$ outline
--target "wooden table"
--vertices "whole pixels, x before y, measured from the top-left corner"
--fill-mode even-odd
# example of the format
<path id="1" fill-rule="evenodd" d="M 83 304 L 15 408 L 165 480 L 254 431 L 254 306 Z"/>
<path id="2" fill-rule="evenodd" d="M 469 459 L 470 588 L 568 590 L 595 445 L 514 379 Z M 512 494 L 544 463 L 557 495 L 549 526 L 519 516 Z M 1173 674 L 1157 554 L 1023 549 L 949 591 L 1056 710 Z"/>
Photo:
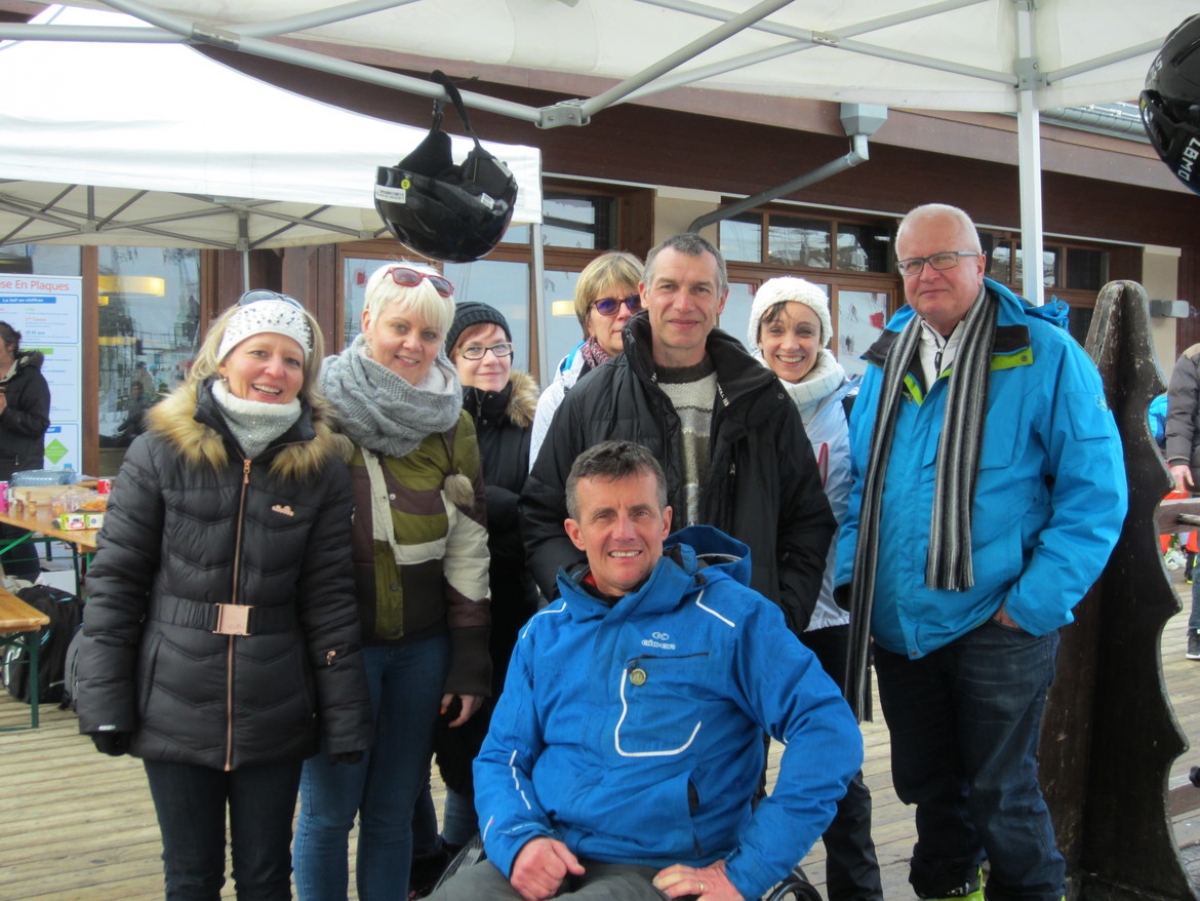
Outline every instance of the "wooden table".
<path id="1" fill-rule="evenodd" d="M 49 617 L 23 601 L 12 593 L 0 588 L 0 647 L 15 646 L 27 650 L 29 696 L 31 711 L 31 728 L 35 729 L 39 727 L 40 684 L 40 666 L 39 657 L 40 645 L 39 630 L 50 623 Z"/>
<path id="2" fill-rule="evenodd" d="M 20 543 L 32 539 L 35 534 L 63 541 L 71 546 L 76 585 L 76 594 L 82 596 L 82 584 L 87 565 L 96 550 L 96 538 L 99 530 L 67 530 L 60 528 L 49 504 L 38 504 L 34 513 L 29 513 L 29 504 L 0 512 L 0 522 L 27 530 L 30 534 L 0 547 L 0 555 Z"/>

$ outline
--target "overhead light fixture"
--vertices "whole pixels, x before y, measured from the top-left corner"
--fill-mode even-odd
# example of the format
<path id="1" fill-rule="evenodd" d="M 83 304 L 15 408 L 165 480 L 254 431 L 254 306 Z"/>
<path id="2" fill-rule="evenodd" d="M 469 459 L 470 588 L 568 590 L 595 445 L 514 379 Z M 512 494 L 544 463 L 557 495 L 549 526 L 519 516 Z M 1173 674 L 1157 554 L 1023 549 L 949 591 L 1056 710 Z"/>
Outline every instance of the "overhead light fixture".
<path id="1" fill-rule="evenodd" d="M 99 292 L 104 295 L 119 294 L 129 296 L 163 297 L 166 293 L 165 279 L 158 277 L 146 276 L 100 275 L 98 279 Z"/>
<path id="2" fill-rule="evenodd" d="M 575 306 L 573 300 L 558 300 L 551 303 L 551 315 L 557 317 L 575 316 Z"/>

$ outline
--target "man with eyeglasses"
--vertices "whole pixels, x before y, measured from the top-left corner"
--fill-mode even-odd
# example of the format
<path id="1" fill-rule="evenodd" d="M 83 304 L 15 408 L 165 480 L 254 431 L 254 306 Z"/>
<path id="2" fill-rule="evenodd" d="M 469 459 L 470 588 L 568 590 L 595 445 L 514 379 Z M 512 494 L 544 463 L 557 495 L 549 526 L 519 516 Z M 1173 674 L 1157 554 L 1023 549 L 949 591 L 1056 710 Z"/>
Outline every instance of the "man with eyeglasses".
<path id="1" fill-rule="evenodd" d="M 973 222 L 958 208 L 933 203 L 911 211 L 900 224 L 895 247 L 907 302 L 864 356 L 869 364 L 851 421 L 851 454 L 855 481 L 839 540 L 835 584 L 849 602 L 852 624 L 851 705 L 863 712 L 869 643 L 872 638 L 880 700 L 890 733 L 893 782 L 900 800 L 916 806 L 917 841 L 909 879 L 920 899 L 983 898 L 981 863 L 989 863 L 988 901 L 1058 901 L 1065 892 L 1065 870 L 1036 774 L 1041 715 L 1054 673 L 1059 628 L 1073 621 L 1071 610 L 1099 576 L 1120 533 L 1127 502 L 1121 445 L 1096 367 L 1065 329 L 1067 306 L 1059 301 L 1036 308 L 984 275 L 987 264 Z"/>
<path id="2" fill-rule="evenodd" d="M 558 408 L 522 494 L 523 531 L 531 570 L 546 598 L 556 596 L 555 579 L 560 566 L 570 571 L 586 558 L 562 531 L 567 515 L 564 487 L 572 463 L 581 452 L 607 439 L 633 440 L 650 448 L 666 472 L 668 500 L 674 511 L 673 529 L 698 524 L 715 526 L 750 546 L 752 554 L 752 587 L 781 606 L 792 630 L 798 635 L 806 628 L 819 593 L 826 556 L 836 525 L 822 488 L 819 470 L 796 409 L 772 372 L 750 356 L 736 339 L 715 327 L 728 293 L 726 269 L 719 251 L 697 234 L 682 234 L 667 239 L 649 253 L 639 288 L 643 310 L 630 318 L 622 334 L 624 352 L 580 380 Z"/>

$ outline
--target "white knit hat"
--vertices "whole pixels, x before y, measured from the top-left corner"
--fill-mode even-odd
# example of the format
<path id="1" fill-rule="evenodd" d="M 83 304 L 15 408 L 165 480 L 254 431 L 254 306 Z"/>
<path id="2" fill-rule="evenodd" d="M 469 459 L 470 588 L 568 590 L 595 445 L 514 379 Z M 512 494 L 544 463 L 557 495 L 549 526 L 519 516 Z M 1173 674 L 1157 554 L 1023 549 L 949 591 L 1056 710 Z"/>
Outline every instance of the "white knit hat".
<path id="1" fill-rule="evenodd" d="M 312 349 L 313 340 L 308 320 L 302 309 L 290 302 L 278 299 L 267 299 L 240 306 L 229 320 L 218 350 L 218 361 L 222 362 L 236 346 L 249 337 L 264 333 L 279 334 L 293 339 L 301 346 L 305 360 Z"/>
<path id="2" fill-rule="evenodd" d="M 828 346 L 832 337 L 832 326 L 828 297 L 820 286 L 798 277 L 778 277 L 767 280 L 759 287 L 753 300 L 748 329 L 748 347 L 752 350 L 757 349 L 759 325 L 764 314 L 774 305 L 781 302 L 796 302 L 807 306 L 815 312 L 820 322 L 822 346 Z"/>

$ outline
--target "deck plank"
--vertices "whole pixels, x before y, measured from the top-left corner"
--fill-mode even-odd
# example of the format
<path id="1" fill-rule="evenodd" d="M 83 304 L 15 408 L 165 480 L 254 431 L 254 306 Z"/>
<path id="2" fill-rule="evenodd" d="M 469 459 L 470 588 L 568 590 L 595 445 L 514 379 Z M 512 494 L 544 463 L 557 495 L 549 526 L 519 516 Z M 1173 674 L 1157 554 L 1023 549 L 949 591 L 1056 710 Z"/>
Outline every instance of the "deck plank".
<path id="1" fill-rule="evenodd" d="M 161 851 L 154 813 L 141 763 L 130 758 L 109 758 L 94 751 L 89 740 L 78 735 L 75 715 L 50 705 L 41 706 L 41 729 L 0 733 L 0 894 L 7 901 L 156 901 L 162 897 Z M 867 757 L 863 769 L 874 800 L 874 833 L 888 901 L 913 898 L 907 882 L 907 863 L 913 840 L 912 810 L 900 803 L 892 790 L 888 756 L 890 742 L 876 702 L 877 722 L 862 724 Z M 1184 659 L 1186 623 L 1191 588 L 1173 573 L 1183 610 L 1167 624 L 1162 638 L 1164 683 L 1173 702 L 1178 723 L 1194 746 L 1200 735 L 1200 663 Z M 27 726 L 29 709 L 0 690 L 0 727 Z M 1200 754 L 1186 752 L 1172 765 L 1169 786 L 1187 786 L 1190 767 L 1200 763 Z M 1175 819 L 1176 834 L 1181 842 L 1200 842 L 1200 817 L 1188 814 Z M 824 891 L 824 855 L 819 843 L 804 863 L 808 876 Z M 434 772 L 435 800 L 441 808 L 442 787 Z M 770 776 L 777 770 L 779 749 L 773 746 Z M 234 898 L 232 884 L 227 884 L 221 898 Z"/>

